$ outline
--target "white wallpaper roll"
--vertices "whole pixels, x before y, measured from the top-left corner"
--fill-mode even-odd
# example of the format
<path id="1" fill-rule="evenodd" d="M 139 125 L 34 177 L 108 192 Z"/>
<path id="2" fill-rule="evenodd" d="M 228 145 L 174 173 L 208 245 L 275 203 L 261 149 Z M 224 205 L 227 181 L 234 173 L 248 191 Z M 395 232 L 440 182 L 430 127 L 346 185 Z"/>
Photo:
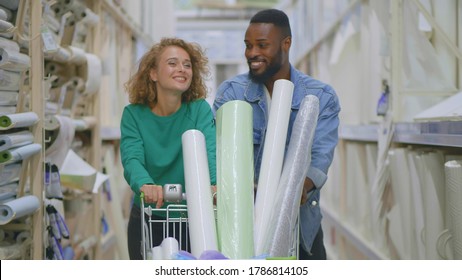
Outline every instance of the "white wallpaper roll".
<path id="1" fill-rule="evenodd" d="M 34 112 L 27 112 L 23 113 L 19 113 L 4 115 L 0 115 L 0 130 L 7 130 L 13 128 L 28 127 L 34 125 L 39 120 L 38 115 Z"/>
<path id="2" fill-rule="evenodd" d="M 448 212 L 448 216 L 450 220 L 450 231 L 452 235 L 453 241 L 453 253 L 454 259 L 458 260 L 462 260 L 462 161 L 452 160 L 445 163 L 444 169 L 445 173 L 446 191 L 446 208 Z"/>
<path id="3" fill-rule="evenodd" d="M 426 259 L 433 260 L 437 260 L 441 259 L 437 251 L 437 241 L 439 237 L 444 230 L 444 217 L 440 197 L 441 193 L 439 190 L 442 186 L 443 181 L 435 182 L 432 175 L 432 171 L 428 168 L 431 166 L 437 166 L 431 162 L 438 161 L 436 153 L 432 152 L 416 156 L 416 165 L 419 175 L 422 179 L 422 194 L 425 220 L 424 237 Z M 443 169 L 444 163 L 440 165 L 440 169 Z"/>
<path id="4" fill-rule="evenodd" d="M 175 255 L 179 252 L 179 243 L 175 238 L 171 237 L 164 238 L 161 244 L 162 251 L 162 255 L 164 260 L 170 260 L 174 259 Z"/>
<path id="5" fill-rule="evenodd" d="M 265 140 L 257 190 L 255 205 L 255 226 L 254 231 L 255 255 L 260 255 L 268 252 L 269 248 L 265 247 L 268 237 L 268 226 L 273 222 L 274 205 L 275 197 L 283 194 L 277 193 L 277 189 L 281 173 L 285 149 L 290 112 L 294 86 L 293 83 L 287 80 L 280 79 L 275 81 L 273 90 L 271 106 Z"/>
<path id="6" fill-rule="evenodd" d="M 271 219 L 277 221 L 271 224 L 273 228 L 269 232 L 273 237 L 271 243 L 268 244 L 270 249 L 270 256 L 275 257 L 288 257 L 295 254 L 294 245 L 298 246 L 295 238 L 298 231 L 298 227 L 296 221 L 299 213 L 302 190 L 307 173 L 311 163 L 311 149 L 319 112 L 319 99 L 313 95 L 307 95 L 303 100 L 298 113 L 294 122 L 291 136 L 286 157 L 284 161 L 284 166 L 278 188 L 278 193 L 284 193 L 280 198 L 280 208 L 276 204 L 276 219 Z"/>
<path id="7" fill-rule="evenodd" d="M 0 152 L 8 149 L 33 143 L 34 137 L 31 131 L 21 131 L 15 133 L 0 135 Z"/>
<path id="8" fill-rule="evenodd" d="M 59 122 L 58 130 L 58 134 L 56 138 L 52 143 L 46 150 L 45 153 L 47 160 L 48 160 L 57 165 L 60 170 L 62 166 L 73 141 L 75 133 L 75 127 L 74 122 L 71 118 L 64 116 L 56 115 L 49 119 Z"/>
<path id="9" fill-rule="evenodd" d="M 8 164 L 17 161 L 24 160 L 41 151 L 41 145 L 36 143 L 33 143 L 10 150 L 0 152 L 0 164 Z"/>
<path id="10" fill-rule="evenodd" d="M 85 50 L 72 46 L 67 46 L 66 48 L 68 49 L 71 55 L 69 62 L 75 64 L 80 65 L 84 63 L 85 63 L 86 59 L 85 53 L 86 54 Z"/>
<path id="11" fill-rule="evenodd" d="M 0 48 L 0 68 L 6 69 L 14 71 L 22 71 L 28 69 L 30 66 L 30 58 L 28 55 L 8 49 Z"/>
<path id="12" fill-rule="evenodd" d="M 217 145 L 217 221 L 219 249 L 222 254 L 231 259 L 251 259 L 254 255 L 254 209 L 254 168 L 253 145 L 253 121 L 252 107 L 245 101 L 236 100 L 227 102 L 216 111 Z"/>
<path id="13" fill-rule="evenodd" d="M 20 50 L 19 44 L 16 41 L 7 39 L 7 38 L 0 37 L 0 48 L 5 49 L 11 50 L 12 51 L 19 52 Z"/>
<path id="14" fill-rule="evenodd" d="M 411 192 L 412 191 L 411 186 L 410 172 L 408 167 L 407 158 L 407 148 L 397 148 L 389 151 L 390 172 L 391 184 L 395 201 L 398 206 L 399 216 L 399 222 L 393 224 L 397 225 L 396 234 L 394 238 L 402 239 L 398 241 L 393 240 L 397 249 L 400 259 L 415 259 L 416 256 L 411 254 L 415 251 L 413 247 L 415 247 L 415 240 L 413 234 L 415 228 L 414 223 L 413 206 Z M 397 244 L 402 244 L 402 246 L 397 246 Z"/>
<path id="15" fill-rule="evenodd" d="M 1 32 L 3 37 L 11 38 L 13 34 L 14 29 L 14 25 L 10 22 L 5 20 L 1 20 L 0 18 L 0 34 Z"/>
<path id="16" fill-rule="evenodd" d="M 217 250 L 217 236 L 212 198 L 211 185 L 205 138 L 203 134 L 198 130 L 188 130 L 182 134 L 182 147 L 184 162 L 185 185 L 187 201 L 189 224 L 191 243 L 191 253 L 197 258 L 206 250 Z"/>
<path id="17" fill-rule="evenodd" d="M 0 69 L 0 89 L 6 91 L 19 91 L 21 75 L 17 72 L 8 71 L 3 69 Z"/>
<path id="18" fill-rule="evenodd" d="M 83 72 L 81 73 L 82 77 L 85 81 L 85 87 L 84 94 L 94 94 L 98 92 L 101 84 L 102 72 L 102 66 L 101 61 L 99 57 L 93 54 L 89 53 L 85 53 L 86 59 L 86 63 L 82 67 Z"/>
<path id="19" fill-rule="evenodd" d="M 15 91 L 6 91 L 0 90 L 0 106 L 6 106 L 17 105 L 18 100 L 19 92 Z"/>
<path id="20" fill-rule="evenodd" d="M 33 213 L 40 207 L 39 200 L 36 196 L 28 195 L 29 196 L 24 196 L 14 200 L 5 203 L 0 206 L 0 225 L 4 225 L 14 220 Z"/>
<path id="21" fill-rule="evenodd" d="M 22 165 L 21 163 L 11 163 L 13 164 L 8 164 L 3 166 L 3 168 L 0 168 L 0 184 L 3 187 L 4 184 L 20 179 L 19 178 Z"/>

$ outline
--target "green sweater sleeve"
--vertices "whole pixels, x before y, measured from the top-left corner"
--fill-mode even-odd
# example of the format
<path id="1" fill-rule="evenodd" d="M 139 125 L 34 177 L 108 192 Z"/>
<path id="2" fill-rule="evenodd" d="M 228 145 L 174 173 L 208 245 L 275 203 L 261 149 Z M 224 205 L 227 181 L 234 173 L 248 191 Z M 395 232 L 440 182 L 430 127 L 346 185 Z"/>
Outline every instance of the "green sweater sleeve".
<path id="1" fill-rule="evenodd" d="M 204 135 L 206 142 L 206 146 L 208 158 L 209 169 L 211 184 L 216 186 L 216 131 L 215 120 L 210 106 L 205 100 L 201 100 L 198 112 L 197 123 L 196 122 L 197 129 L 201 131 Z"/>
<path id="2" fill-rule="evenodd" d="M 140 188 L 145 184 L 154 184 L 154 181 L 149 174 L 146 169 L 144 145 L 140 133 L 140 129 L 137 124 L 134 110 L 130 110 L 129 106 L 124 109 L 121 121 L 121 140 L 120 147 L 122 164 L 124 168 L 124 176 L 131 188 L 136 194 L 140 195 Z"/>

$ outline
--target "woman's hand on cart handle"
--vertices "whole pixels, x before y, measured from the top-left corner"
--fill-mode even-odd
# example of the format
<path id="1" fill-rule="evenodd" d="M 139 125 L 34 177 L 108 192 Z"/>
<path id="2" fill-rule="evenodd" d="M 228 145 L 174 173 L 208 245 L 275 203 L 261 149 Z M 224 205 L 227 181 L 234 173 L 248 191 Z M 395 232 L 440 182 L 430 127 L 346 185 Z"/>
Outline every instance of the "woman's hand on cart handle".
<path id="1" fill-rule="evenodd" d="M 164 198 L 163 197 L 163 190 L 162 186 L 158 185 L 152 185 L 146 184 L 141 187 L 140 191 L 144 194 L 144 198 L 146 203 L 156 203 L 156 208 L 158 208 L 162 207 Z"/>

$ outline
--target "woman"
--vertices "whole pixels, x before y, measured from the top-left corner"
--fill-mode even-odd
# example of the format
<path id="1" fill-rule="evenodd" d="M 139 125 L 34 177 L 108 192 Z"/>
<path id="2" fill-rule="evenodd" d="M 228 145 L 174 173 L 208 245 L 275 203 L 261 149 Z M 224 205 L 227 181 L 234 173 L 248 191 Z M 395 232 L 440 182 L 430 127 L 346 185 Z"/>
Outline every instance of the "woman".
<path id="1" fill-rule="evenodd" d="M 140 193 L 144 193 L 146 203 L 150 203 L 154 208 L 165 208 L 168 203 L 164 203 L 162 185 L 167 184 L 181 184 L 184 192 L 187 187 L 185 183 L 181 137 L 184 132 L 190 129 L 200 130 L 205 136 L 207 148 L 211 185 L 215 185 L 216 181 L 215 134 L 215 124 L 213 114 L 209 105 L 205 100 L 207 91 L 204 79 L 209 74 L 207 66 L 208 61 L 200 47 L 177 38 L 163 38 L 161 42 L 153 46 L 141 59 L 138 70 L 125 85 L 131 104 L 125 106 L 121 121 L 121 156 L 124 169 L 124 176 L 134 193 L 134 201 L 131 211 L 128 226 L 128 243 L 130 259 L 142 259 L 141 250 L 141 224 Z M 161 223 L 152 223 L 160 227 L 153 230 L 153 246 L 158 246 L 164 238 Z"/>

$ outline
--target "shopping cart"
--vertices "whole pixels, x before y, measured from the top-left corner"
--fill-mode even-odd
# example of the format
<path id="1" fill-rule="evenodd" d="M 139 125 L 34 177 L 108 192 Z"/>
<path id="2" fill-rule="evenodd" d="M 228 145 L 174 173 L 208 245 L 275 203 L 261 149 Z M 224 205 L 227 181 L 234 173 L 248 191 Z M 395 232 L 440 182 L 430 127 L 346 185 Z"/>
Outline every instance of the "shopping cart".
<path id="1" fill-rule="evenodd" d="M 179 240 L 179 250 L 187 250 L 189 247 L 189 229 L 187 211 L 187 206 L 180 204 L 170 204 L 165 208 L 157 209 L 149 205 L 145 207 L 144 194 L 141 192 L 141 209 L 143 210 L 141 214 L 142 255 L 143 259 L 149 259 L 149 253 L 153 247 L 153 240 L 152 235 L 154 224 L 162 225 L 162 229 L 164 238 L 171 237 Z M 164 219 L 160 217 L 166 217 Z M 186 234 L 186 236 L 182 235 Z"/>
<path id="2" fill-rule="evenodd" d="M 142 251 L 143 260 L 149 259 L 149 253 L 153 247 L 152 233 L 154 224 L 162 224 L 163 236 L 164 238 L 173 237 L 179 241 L 179 250 L 187 250 L 189 247 L 189 224 L 187 212 L 187 206 L 182 204 L 170 204 L 165 208 L 158 209 L 150 206 L 145 207 L 144 197 L 144 193 L 141 193 L 141 207 L 142 211 L 141 216 Z M 299 259 L 299 218 L 298 216 L 292 239 L 292 246 L 289 253 L 289 257 L 283 258 L 274 258 L 277 259 Z M 164 198 L 169 199 L 170 195 L 165 195 L 168 191 L 168 186 L 164 186 Z M 183 236 L 185 231 L 187 236 Z M 166 217 L 164 219 L 158 217 Z M 183 239 L 186 242 L 182 242 Z"/>

